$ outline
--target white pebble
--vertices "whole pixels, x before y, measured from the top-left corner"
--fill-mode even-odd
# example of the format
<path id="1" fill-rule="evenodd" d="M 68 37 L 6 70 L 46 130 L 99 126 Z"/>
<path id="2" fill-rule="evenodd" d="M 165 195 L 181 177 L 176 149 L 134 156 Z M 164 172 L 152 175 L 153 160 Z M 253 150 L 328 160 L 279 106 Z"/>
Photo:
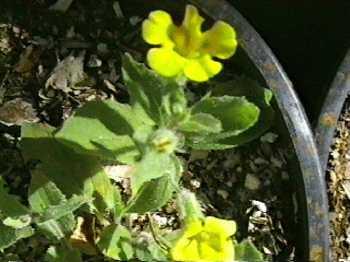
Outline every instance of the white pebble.
<path id="1" fill-rule="evenodd" d="M 261 182 L 260 182 L 259 178 L 258 178 L 253 174 L 247 174 L 245 181 L 245 187 L 250 190 L 258 190 L 260 186 Z"/>

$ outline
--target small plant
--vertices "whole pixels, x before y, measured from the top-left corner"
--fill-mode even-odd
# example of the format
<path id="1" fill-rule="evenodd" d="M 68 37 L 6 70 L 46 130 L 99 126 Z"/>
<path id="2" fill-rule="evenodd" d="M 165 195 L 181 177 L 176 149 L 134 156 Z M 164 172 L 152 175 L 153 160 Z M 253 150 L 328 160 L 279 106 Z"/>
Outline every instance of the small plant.
<path id="1" fill-rule="evenodd" d="M 42 234 L 50 240 L 51 247 L 47 251 L 46 261 L 82 261 L 81 252 L 92 255 L 100 253 L 109 258 L 121 261 L 137 260 L 144 261 L 262 261 L 262 256 L 248 240 L 238 244 L 233 237 L 237 227 L 234 221 L 203 215 L 199 202 L 194 194 L 183 188 L 181 177 L 185 175 L 186 166 L 183 157 L 191 150 L 222 150 L 232 148 L 248 142 L 258 137 L 269 128 L 273 114 L 270 104 L 272 96 L 270 91 L 243 77 L 217 87 L 216 91 L 197 100 L 188 98 L 188 80 L 199 82 L 205 81 L 222 71 L 223 65 L 212 57 L 227 59 L 235 53 L 237 42 L 234 28 L 222 21 L 217 21 L 209 31 L 201 32 L 201 26 L 204 20 L 194 6 L 187 6 L 184 20 L 181 26 L 174 25 L 169 14 L 163 11 L 153 11 L 144 22 L 142 29 L 143 38 L 147 43 L 158 46 L 148 51 L 147 60 L 151 70 L 128 54 L 123 55 L 122 71 L 124 83 L 130 98 L 127 104 L 113 100 L 89 102 L 80 108 L 58 129 L 43 124 L 29 124 L 22 126 L 21 148 L 26 161 L 38 160 L 32 171 L 32 178 L 29 190 L 29 207 L 25 207 L 13 196 L 6 192 L 4 182 L 0 179 L 0 217 L 2 221 L 0 228 L 0 251 L 19 240 L 37 234 Z M 146 214 L 158 210 L 174 199 L 182 224 L 181 228 L 170 233 L 163 232 L 154 226 L 149 215 L 149 230 L 152 234 L 150 238 L 132 230 L 131 217 Z M 129 167 L 128 179 L 130 183 L 127 194 L 112 179 L 111 174 L 107 174 L 104 167 L 111 164 Z"/>

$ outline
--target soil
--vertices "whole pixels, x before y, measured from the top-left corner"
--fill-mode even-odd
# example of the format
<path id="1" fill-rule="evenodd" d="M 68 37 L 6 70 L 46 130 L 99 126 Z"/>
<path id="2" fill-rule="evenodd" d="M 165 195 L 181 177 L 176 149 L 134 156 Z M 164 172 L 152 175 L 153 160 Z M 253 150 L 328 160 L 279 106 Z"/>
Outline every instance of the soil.
<path id="1" fill-rule="evenodd" d="M 23 160 L 19 149 L 20 125 L 26 122 L 42 122 L 58 127 L 80 106 L 90 100 L 111 98 L 120 101 L 127 101 L 127 93 L 120 76 L 120 53 L 128 52 L 140 60 L 147 49 L 140 38 L 140 24 L 143 18 L 119 12 L 113 1 L 100 0 L 96 9 L 96 0 L 75 1 L 69 10 L 62 14 L 48 11 L 48 7 L 55 1 L 38 0 L 34 1 L 2 0 L 2 11 L 0 15 L 0 174 L 9 185 L 9 192 L 19 196 L 24 204 L 27 200 L 27 191 L 30 180 L 29 168 Z M 285 145 L 280 138 L 277 130 L 272 130 L 261 138 L 248 146 L 220 152 L 193 152 L 183 158 L 188 162 L 189 168 L 183 180 L 184 185 L 200 197 L 205 214 L 236 220 L 238 225 L 237 239 L 250 238 L 259 249 L 269 260 L 284 261 L 295 258 L 297 238 L 296 218 L 297 214 L 296 193 L 292 175 L 289 170 L 289 163 L 295 161 L 293 149 Z M 0 261 L 41 261 L 48 245 L 47 241 L 40 235 L 21 241 L 0 255 Z M 178 219 L 170 205 L 152 215 L 152 219 L 161 227 L 178 228 Z M 71 69 L 73 73 L 70 77 L 61 77 L 58 73 L 58 65 L 66 62 L 75 65 Z M 148 223 L 149 217 L 137 217 L 133 222 L 140 231 Z M 85 261 L 102 261 L 101 257 L 87 257 Z M 76 85 L 70 88 L 71 81 Z M 120 6 L 123 12 L 123 2 Z"/>
<path id="2" fill-rule="evenodd" d="M 334 261 L 341 261 L 341 259 L 346 261 L 350 260 L 350 99 L 348 98 L 345 105 L 337 126 L 336 136 L 335 136 L 329 163 L 327 175 L 328 183 L 328 193 L 330 206 L 331 228 L 332 253 Z"/>

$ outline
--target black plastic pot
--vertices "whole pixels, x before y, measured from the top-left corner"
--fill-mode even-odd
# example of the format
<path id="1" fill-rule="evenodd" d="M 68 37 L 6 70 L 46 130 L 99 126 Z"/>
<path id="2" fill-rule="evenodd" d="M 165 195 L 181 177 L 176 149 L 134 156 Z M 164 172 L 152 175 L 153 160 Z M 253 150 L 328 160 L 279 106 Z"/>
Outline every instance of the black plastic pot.
<path id="1" fill-rule="evenodd" d="M 301 239 L 302 257 L 300 261 L 329 261 L 329 233 L 328 204 L 324 178 L 319 162 L 318 156 L 312 133 L 306 116 L 303 108 L 296 94 L 290 81 L 270 49 L 260 36 L 239 12 L 224 0 L 191 0 L 192 3 L 199 7 L 209 16 L 215 20 L 221 19 L 233 25 L 236 29 L 238 33 L 239 42 L 243 49 L 260 72 L 267 84 L 272 90 L 289 132 L 291 138 L 299 161 L 301 177 L 296 177 L 299 183 L 300 189 L 298 197 L 299 203 L 299 210 L 302 215 L 302 222 L 300 230 Z"/>
<path id="2" fill-rule="evenodd" d="M 317 126 L 315 130 L 316 141 L 319 152 L 320 157 L 321 167 L 325 174 L 327 166 L 330 150 L 335 133 L 336 126 L 342 110 L 345 101 L 347 97 L 350 93 L 350 48 L 341 65 L 340 66 L 322 107 Z"/>

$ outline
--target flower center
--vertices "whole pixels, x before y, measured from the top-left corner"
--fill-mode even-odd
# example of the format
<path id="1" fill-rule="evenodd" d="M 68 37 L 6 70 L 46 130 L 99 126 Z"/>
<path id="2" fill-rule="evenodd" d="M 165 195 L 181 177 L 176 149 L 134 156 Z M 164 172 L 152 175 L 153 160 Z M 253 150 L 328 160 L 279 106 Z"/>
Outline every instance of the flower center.
<path id="1" fill-rule="evenodd" d="M 172 31 L 170 34 L 170 38 L 174 43 L 175 44 L 174 49 L 177 53 L 186 58 L 196 58 L 200 56 L 201 52 L 200 53 L 201 42 L 202 42 L 200 37 L 195 36 L 189 32 L 185 28 L 176 26 Z"/>
<path id="2" fill-rule="evenodd" d="M 205 232 L 201 232 L 198 237 L 200 241 L 207 242 L 209 241 L 211 237 L 209 233 Z"/>

